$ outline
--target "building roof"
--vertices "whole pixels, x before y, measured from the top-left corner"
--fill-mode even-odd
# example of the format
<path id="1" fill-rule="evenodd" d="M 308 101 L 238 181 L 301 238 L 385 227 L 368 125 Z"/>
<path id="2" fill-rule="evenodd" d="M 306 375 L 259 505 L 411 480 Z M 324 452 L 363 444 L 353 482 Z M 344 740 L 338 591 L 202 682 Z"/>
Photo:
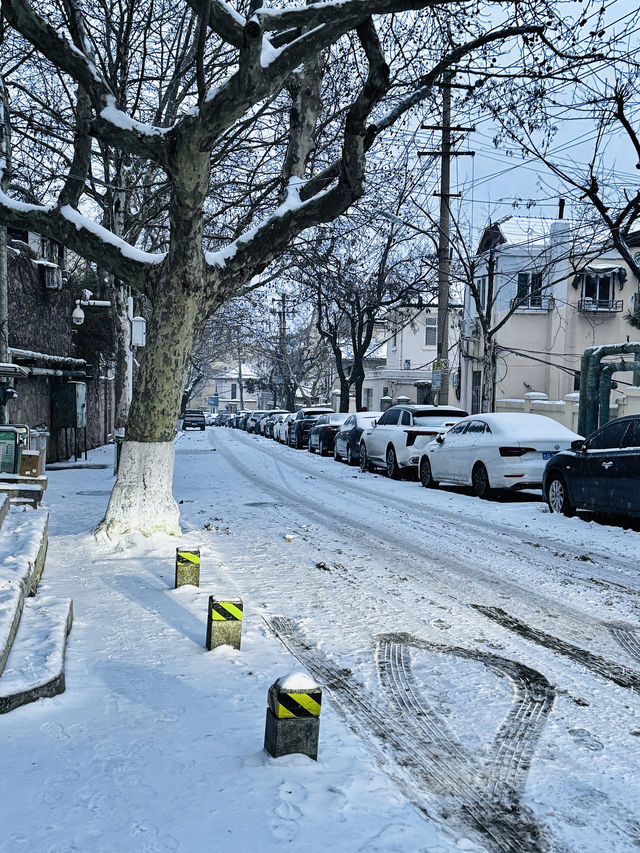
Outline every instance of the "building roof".
<path id="1" fill-rule="evenodd" d="M 520 245 L 529 247 L 534 246 L 544 247 L 545 243 L 548 238 L 552 224 L 559 220 L 536 217 L 527 217 L 509 216 L 497 222 L 491 223 L 485 228 L 478 247 L 478 254 L 482 253 L 493 247 L 501 245 L 516 246 Z"/>

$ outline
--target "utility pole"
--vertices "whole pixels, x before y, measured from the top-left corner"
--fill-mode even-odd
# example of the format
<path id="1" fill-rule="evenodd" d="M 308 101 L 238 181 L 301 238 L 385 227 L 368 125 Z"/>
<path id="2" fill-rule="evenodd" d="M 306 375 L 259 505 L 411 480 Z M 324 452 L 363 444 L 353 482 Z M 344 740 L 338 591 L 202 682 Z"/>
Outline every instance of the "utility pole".
<path id="1" fill-rule="evenodd" d="M 280 395 L 282 408 L 286 407 L 285 373 L 286 361 L 286 294 L 282 293 L 280 299 L 280 307 L 278 311 L 279 321 L 279 338 L 278 345 L 280 365 Z M 274 405 L 277 403 L 274 399 Z"/>
<path id="2" fill-rule="evenodd" d="M 450 168 L 452 156 L 474 156 L 475 152 L 469 151 L 452 151 L 451 130 L 473 132 L 475 127 L 451 127 L 451 90 L 459 86 L 453 82 L 455 71 L 447 71 L 443 76 L 441 86 L 443 97 L 442 126 L 422 125 L 423 129 L 441 130 L 441 151 L 418 152 L 420 156 L 441 156 L 440 192 L 433 194 L 440 197 L 438 245 L 438 305 L 437 328 L 437 356 L 432 370 L 434 397 L 438 405 L 447 405 L 449 401 L 449 305 L 451 247 L 450 232 L 450 199 L 462 195 L 458 193 L 451 194 Z M 436 387 L 436 378 L 439 383 Z"/>
<path id="3" fill-rule="evenodd" d="M 438 244 L 438 306 L 437 329 L 437 358 L 440 363 L 441 375 L 441 382 L 438 394 L 438 404 L 448 405 L 449 399 L 449 372 L 448 349 L 450 268 L 450 175 L 451 153 L 451 85 L 453 74 L 446 73 L 443 83 L 443 110 L 441 138 L 442 153 L 441 158 L 439 227 Z"/>

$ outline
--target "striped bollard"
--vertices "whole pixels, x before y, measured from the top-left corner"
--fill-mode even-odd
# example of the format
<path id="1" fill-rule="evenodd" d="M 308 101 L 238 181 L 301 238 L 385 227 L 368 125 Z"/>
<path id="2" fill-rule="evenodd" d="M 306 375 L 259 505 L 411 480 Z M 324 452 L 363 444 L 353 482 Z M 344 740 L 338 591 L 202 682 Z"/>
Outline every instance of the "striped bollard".
<path id="1" fill-rule="evenodd" d="M 200 549 L 195 549 L 176 548 L 176 554 L 175 577 L 175 588 L 189 584 L 199 587 L 200 567 Z"/>
<path id="2" fill-rule="evenodd" d="M 312 678 L 303 673 L 294 673 L 276 681 L 269 689 L 265 731 L 264 749 L 273 757 L 279 757 L 293 753 L 301 753 L 317 761 L 322 689 Z"/>
<path id="3" fill-rule="evenodd" d="M 241 639 L 243 612 L 243 601 L 239 599 L 228 599 L 220 600 L 210 595 L 208 605 L 208 610 L 206 644 L 208 651 L 224 644 L 236 649 L 241 648 Z"/>

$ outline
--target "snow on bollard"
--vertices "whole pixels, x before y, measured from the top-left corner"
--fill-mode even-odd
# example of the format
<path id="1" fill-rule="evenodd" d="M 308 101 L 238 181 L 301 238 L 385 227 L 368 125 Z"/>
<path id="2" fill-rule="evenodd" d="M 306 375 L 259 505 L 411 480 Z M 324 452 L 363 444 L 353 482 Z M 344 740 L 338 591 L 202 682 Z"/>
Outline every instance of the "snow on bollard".
<path id="1" fill-rule="evenodd" d="M 224 644 L 236 649 L 241 648 L 241 639 L 243 612 L 243 601 L 239 599 L 227 599 L 223 600 L 210 596 L 208 604 L 208 610 L 206 644 L 208 651 Z"/>
<path id="2" fill-rule="evenodd" d="M 176 548 L 176 555 L 175 578 L 175 588 L 189 584 L 199 587 L 200 565 L 200 549 L 184 549 Z"/>
<path id="3" fill-rule="evenodd" d="M 273 757 L 279 757 L 293 753 L 301 753 L 317 761 L 322 689 L 314 680 L 304 673 L 293 673 L 276 681 L 269 689 L 265 731 L 264 749 Z"/>

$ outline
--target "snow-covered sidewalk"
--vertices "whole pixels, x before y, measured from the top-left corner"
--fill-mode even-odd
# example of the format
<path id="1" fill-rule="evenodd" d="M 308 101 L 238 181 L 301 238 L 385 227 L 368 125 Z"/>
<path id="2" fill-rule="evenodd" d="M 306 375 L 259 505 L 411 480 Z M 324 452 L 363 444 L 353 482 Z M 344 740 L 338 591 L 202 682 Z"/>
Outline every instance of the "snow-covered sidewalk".
<path id="1" fill-rule="evenodd" d="M 51 511 L 50 548 L 40 592 L 74 599 L 75 620 L 67 651 L 67 693 L 0 716 L 2 852 L 97 853 L 180 850 L 272 851 L 329 845 L 336 853 L 449 853 L 455 851 L 626 853 L 638 843 L 640 701 L 635 687 L 640 671 L 640 534 L 617 527 L 551 515 L 534 495 L 489 504 L 453 489 L 427 490 L 415 483 L 395 482 L 232 430 L 213 429 L 177 437 L 174 492 L 180 504 L 184 537 L 126 537 L 116 546 L 99 545 L 90 534 L 106 506 L 113 478 L 110 468 L 52 471 L 46 499 Z M 299 755 L 273 760 L 262 751 L 268 688 L 278 677 L 304 669 L 324 685 L 318 763 Z M 206 605 L 209 594 L 244 599 L 243 650 L 205 650 Z M 201 586 L 172 589 L 176 546 L 201 548 Z M 92 452 L 91 463 L 112 462 L 112 448 Z"/>
<path id="2" fill-rule="evenodd" d="M 301 667 L 267 629 L 254 602 L 246 599 L 242 651 L 204 649 L 207 596 L 215 593 L 246 595 L 240 570 L 230 571 L 216 546 L 220 533 L 196 528 L 179 541 L 158 535 L 149 540 L 132 537 L 115 549 L 96 544 L 88 530 L 100 520 L 113 479 L 109 469 L 51 471 L 46 501 L 51 511 L 50 549 L 39 593 L 73 597 L 75 617 L 67 654 L 67 689 L 63 695 L 21 708 L 0 718 L 0 811 L 2 818 L 0 849 L 4 853 L 71 853 L 150 853 L 154 851 L 277 851 L 327 845 L 343 853 L 472 850 L 477 846 L 436 827 L 414 810 L 327 701 L 322 712 L 319 762 L 298 755 L 274 760 L 262 751 L 268 687 L 276 678 Z M 186 502 L 203 499 L 199 509 L 186 514 L 186 528 L 193 527 L 192 514 L 216 524 L 216 508 L 233 482 L 208 489 L 200 455 L 178 456 L 176 493 Z M 201 587 L 172 590 L 175 553 L 178 544 L 202 547 Z M 111 460 L 111 447 L 93 452 L 92 461 Z"/>

